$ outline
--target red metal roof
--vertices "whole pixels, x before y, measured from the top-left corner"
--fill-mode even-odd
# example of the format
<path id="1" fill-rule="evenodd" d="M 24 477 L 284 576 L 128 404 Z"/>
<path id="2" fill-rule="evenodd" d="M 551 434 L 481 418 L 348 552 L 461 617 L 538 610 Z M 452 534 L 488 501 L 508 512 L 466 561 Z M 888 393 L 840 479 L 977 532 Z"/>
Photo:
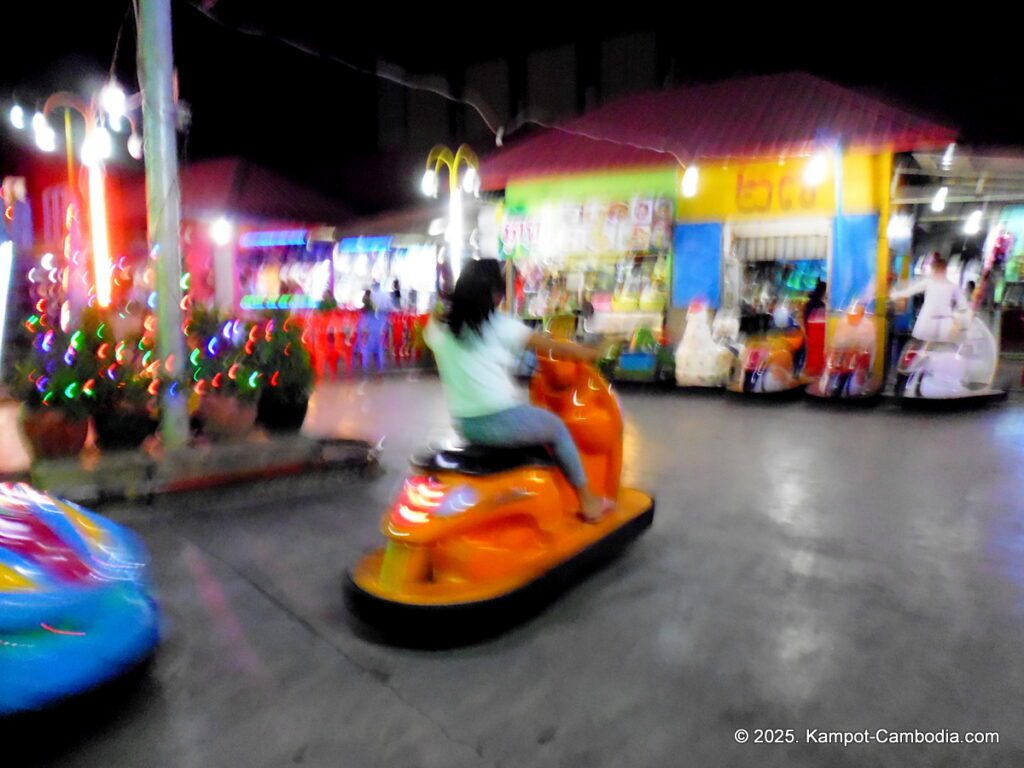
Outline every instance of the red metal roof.
<path id="1" fill-rule="evenodd" d="M 873 98 L 802 72 L 744 78 L 622 97 L 575 119 L 522 140 L 483 159 L 482 180 L 486 189 L 502 189 L 512 179 L 593 172 L 616 168 L 652 166 L 690 162 L 698 158 L 765 157 L 808 154 L 816 148 L 840 140 L 845 147 L 899 151 L 939 147 L 955 140 L 957 132 Z"/>

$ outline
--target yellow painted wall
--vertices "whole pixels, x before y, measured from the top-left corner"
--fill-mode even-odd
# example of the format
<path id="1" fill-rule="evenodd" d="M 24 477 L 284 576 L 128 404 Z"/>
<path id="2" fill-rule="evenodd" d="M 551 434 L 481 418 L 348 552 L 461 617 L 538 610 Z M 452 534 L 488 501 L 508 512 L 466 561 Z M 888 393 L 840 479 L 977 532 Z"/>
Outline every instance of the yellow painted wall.
<path id="1" fill-rule="evenodd" d="M 677 197 L 677 221 L 684 222 L 766 219 L 786 217 L 832 216 L 836 213 L 834 166 L 831 156 L 827 156 L 826 169 L 823 181 L 818 186 L 809 186 L 804 181 L 804 170 L 810 158 L 798 157 L 781 160 L 753 160 L 707 161 L 699 164 L 698 194 L 692 198 Z M 843 157 L 843 211 L 846 216 L 879 212 L 888 194 L 891 165 L 887 154 L 879 155 L 851 153 Z"/>

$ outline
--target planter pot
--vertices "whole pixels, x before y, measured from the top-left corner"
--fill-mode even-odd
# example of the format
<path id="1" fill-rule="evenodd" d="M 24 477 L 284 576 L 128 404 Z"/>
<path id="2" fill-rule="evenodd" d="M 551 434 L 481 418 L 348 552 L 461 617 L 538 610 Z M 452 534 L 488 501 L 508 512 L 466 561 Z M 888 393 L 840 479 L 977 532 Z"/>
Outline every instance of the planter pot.
<path id="1" fill-rule="evenodd" d="M 21 428 L 30 446 L 34 459 L 58 458 L 76 456 L 84 447 L 88 433 L 89 419 L 74 419 L 59 411 L 52 408 L 35 408 L 23 406 L 20 413 Z"/>
<path id="2" fill-rule="evenodd" d="M 303 425 L 308 408 L 308 398 L 297 402 L 282 399 L 273 395 L 271 390 L 264 390 L 258 402 L 257 421 L 269 430 L 280 432 L 298 432 Z"/>
<path id="3" fill-rule="evenodd" d="M 242 439 L 248 435 L 255 423 L 257 412 L 256 404 L 243 403 L 235 398 L 218 394 L 207 394 L 202 397 L 198 410 L 198 414 L 202 422 L 204 434 L 215 440 L 223 440 Z"/>
<path id="4" fill-rule="evenodd" d="M 146 409 L 114 408 L 96 412 L 93 417 L 97 445 L 103 450 L 133 449 L 141 446 L 145 439 L 155 433 L 158 425 Z"/>

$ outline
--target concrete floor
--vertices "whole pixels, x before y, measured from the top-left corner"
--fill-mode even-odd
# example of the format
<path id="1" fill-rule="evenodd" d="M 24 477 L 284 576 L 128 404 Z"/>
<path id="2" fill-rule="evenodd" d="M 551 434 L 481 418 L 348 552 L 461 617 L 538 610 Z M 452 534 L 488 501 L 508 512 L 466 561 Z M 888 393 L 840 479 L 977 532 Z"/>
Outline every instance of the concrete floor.
<path id="1" fill-rule="evenodd" d="M 382 647 L 359 638 L 341 601 L 341 573 L 377 540 L 377 519 L 403 477 L 404 459 L 414 448 L 447 432 L 447 421 L 436 378 L 338 385 L 319 392 L 306 426 L 310 432 L 387 436 L 382 479 L 343 488 L 328 481 L 222 492 L 205 500 L 181 499 L 161 510 L 124 509 L 116 513 L 142 533 L 153 551 L 157 592 L 166 614 L 166 640 L 148 673 L 128 687 L 118 705 L 77 724 L 61 723 L 31 754 L 41 764 L 77 766 L 552 766 L 837 766 L 1019 766 L 1024 764 L 1024 429 L 1024 403 L 1017 400 L 988 411 L 937 417 L 913 416 L 890 409 L 840 413 L 802 404 L 752 405 L 704 395 L 625 393 L 627 481 L 657 494 L 658 514 L 652 529 L 620 558 L 533 620 L 499 639 L 467 649 L 428 653 Z M 828 731 L 997 731 L 999 745 L 737 745 L 734 732 L 767 728 Z"/>

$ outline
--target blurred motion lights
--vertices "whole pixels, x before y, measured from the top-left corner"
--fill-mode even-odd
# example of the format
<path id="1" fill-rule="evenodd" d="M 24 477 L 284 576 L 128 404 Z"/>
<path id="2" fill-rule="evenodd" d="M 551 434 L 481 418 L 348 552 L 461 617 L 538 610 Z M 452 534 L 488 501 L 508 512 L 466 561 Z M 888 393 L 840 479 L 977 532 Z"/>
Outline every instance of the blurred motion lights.
<path id="1" fill-rule="evenodd" d="M 940 212 L 945 209 L 946 201 L 948 194 L 948 187 L 942 186 L 937 191 L 931 203 L 931 210 L 934 212 Z"/>
<path id="2" fill-rule="evenodd" d="M 826 177 L 828 168 L 826 155 L 819 152 L 811 156 L 804 169 L 803 176 L 804 183 L 810 186 L 818 186 L 823 183 Z"/>
<path id="3" fill-rule="evenodd" d="M 974 235 L 979 233 L 981 229 L 982 219 L 982 211 L 979 209 L 973 211 L 968 217 L 963 229 L 964 233 L 968 235 Z"/>
<path id="4" fill-rule="evenodd" d="M 686 169 L 683 175 L 681 187 L 682 196 L 686 198 L 691 198 L 695 196 L 698 188 L 699 172 L 696 165 L 691 164 Z"/>
<path id="5" fill-rule="evenodd" d="M 105 182 L 102 170 L 99 166 L 89 168 L 88 177 L 90 227 L 92 240 L 92 257 L 97 305 L 102 308 L 109 307 L 111 300 L 112 265 L 111 263 L 105 194 Z"/>
<path id="6" fill-rule="evenodd" d="M 17 129 L 21 130 L 25 128 L 25 117 L 23 108 L 19 105 L 15 104 L 11 109 L 9 115 L 11 124 Z"/>
<path id="7" fill-rule="evenodd" d="M 4 339 L 4 332 L 9 291 L 11 283 L 11 275 L 13 264 L 13 242 L 8 240 L 0 244 L 0 370 L 2 372 Z"/>

